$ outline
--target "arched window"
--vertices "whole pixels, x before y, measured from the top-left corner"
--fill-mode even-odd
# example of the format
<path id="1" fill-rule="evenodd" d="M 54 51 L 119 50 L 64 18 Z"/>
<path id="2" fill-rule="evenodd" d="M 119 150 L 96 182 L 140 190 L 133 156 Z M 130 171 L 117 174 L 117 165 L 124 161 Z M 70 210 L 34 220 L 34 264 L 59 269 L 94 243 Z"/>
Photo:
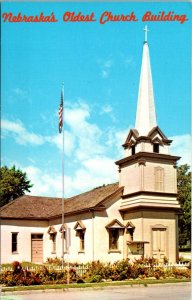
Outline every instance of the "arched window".
<path id="1" fill-rule="evenodd" d="M 133 235 L 135 228 L 135 227 L 132 222 L 128 222 L 126 226 L 124 227 L 127 229 L 128 237 L 129 241 L 133 241 Z"/>
<path id="2" fill-rule="evenodd" d="M 164 169 L 160 167 L 155 167 L 155 191 L 163 191 L 164 189 Z"/>
<path id="3" fill-rule="evenodd" d="M 80 241 L 79 248 L 79 253 L 84 252 L 85 250 L 85 232 L 86 228 L 83 223 L 82 221 L 77 221 L 77 222 L 74 228 L 76 231 L 76 233 L 79 238 L 79 243 Z"/>
<path id="4" fill-rule="evenodd" d="M 108 230 L 109 236 L 109 252 L 118 251 L 119 251 L 119 239 L 120 231 L 125 229 L 124 225 L 116 219 L 115 219 L 107 225 L 106 228 Z"/>
<path id="5" fill-rule="evenodd" d="M 50 240 L 52 240 L 52 253 L 56 253 L 56 239 L 57 233 L 54 227 L 55 226 L 50 226 L 48 230 L 48 233 L 50 237 Z"/>

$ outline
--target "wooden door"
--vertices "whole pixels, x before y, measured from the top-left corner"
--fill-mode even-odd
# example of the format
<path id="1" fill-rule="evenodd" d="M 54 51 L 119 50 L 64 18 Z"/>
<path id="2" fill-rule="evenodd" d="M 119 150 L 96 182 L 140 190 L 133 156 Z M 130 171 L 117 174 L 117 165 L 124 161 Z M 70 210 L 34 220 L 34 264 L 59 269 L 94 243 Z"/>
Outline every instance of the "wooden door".
<path id="1" fill-rule="evenodd" d="M 31 261 L 34 263 L 43 263 L 43 234 L 32 234 L 31 237 Z"/>
<path id="2" fill-rule="evenodd" d="M 163 260 L 166 255 L 166 250 L 167 246 L 166 241 L 167 243 L 166 234 L 166 229 L 164 228 L 155 228 L 157 229 L 152 229 L 152 256 L 160 261 L 160 262 L 163 261 Z"/>

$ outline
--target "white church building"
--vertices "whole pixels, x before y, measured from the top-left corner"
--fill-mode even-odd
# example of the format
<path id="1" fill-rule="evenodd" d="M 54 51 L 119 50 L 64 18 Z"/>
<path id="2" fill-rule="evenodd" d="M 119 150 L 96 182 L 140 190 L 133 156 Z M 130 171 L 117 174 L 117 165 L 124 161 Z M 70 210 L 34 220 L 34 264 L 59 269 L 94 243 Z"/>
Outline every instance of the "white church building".
<path id="1" fill-rule="evenodd" d="M 178 226 L 177 222 L 180 206 L 177 200 L 177 180 L 176 163 L 180 157 L 170 155 L 169 150 L 171 142 L 157 125 L 150 62 L 148 41 L 145 37 L 143 50 L 135 128 L 130 130 L 123 146 L 124 150 L 124 157 L 114 163 L 118 166 L 119 176 L 119 182 L 102 186 L 76 196 L 64 200 L 64 221 L 62 225 L 62 200 L 58 198 L 42 197 L 25 195 L 18 198 L 1 208 L 1 263 L 6 263 L 14 261 L 26 261 L 38 263 L 45 262 L 47 258 L 61 258 L 64 251 L 64 258 L 72 262 L 85 262 L 97 260 L 111 262 L 127 258 L 153 257 L 161 261 L 166 257 L 171 262 L 175 262 L 178 256 Z M 66 232 L 70 233 L 70 240 L 66 241 Z"/>

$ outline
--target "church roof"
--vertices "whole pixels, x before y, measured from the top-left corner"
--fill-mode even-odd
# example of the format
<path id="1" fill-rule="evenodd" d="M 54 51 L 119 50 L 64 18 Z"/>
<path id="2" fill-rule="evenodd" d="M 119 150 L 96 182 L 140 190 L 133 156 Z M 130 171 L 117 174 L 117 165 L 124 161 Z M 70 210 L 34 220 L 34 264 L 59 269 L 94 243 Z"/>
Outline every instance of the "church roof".
<path id="1" fill-rule="evenodd" d="M 62 198 L 43 197 L 37 196 L 24 195 L 12 201 L 0 209 L 0 217 L 7 219 L 42 219 L 46 220 L 57 217 L 61 216 L 62 208 Z M 123 188 L 119 188 L 119 183 L 114 183 L 95 188 L 89 191 L 75 196 L 70 198 L 65 199 L 64 204 L 64 209 L 65 215 L 67 215 L 85 211 L 92 209 L 105 209 L 105 206 L 103 204 L 106 200 L 115 198 L 117 195 L 121 195 Z"/>

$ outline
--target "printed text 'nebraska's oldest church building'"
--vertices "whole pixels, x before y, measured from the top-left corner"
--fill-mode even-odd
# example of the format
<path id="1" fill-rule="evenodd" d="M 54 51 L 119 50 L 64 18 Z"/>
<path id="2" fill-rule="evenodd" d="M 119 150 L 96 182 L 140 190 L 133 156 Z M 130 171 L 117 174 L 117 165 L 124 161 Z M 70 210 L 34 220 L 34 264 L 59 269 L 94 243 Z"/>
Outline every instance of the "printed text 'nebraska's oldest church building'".
<path id="1" fill-rule="evenodd" d="M 64 224 L 62 224 L 62 200 L 58 198 L 41 197 L 24 195 L 4 206 L 1 210 L 1 263 L 6 263 L 14 261 L 30 261 L 38 263 L 44 262 L 49 257 L 62 257 L 62 250 L 71 262 L 86 262 L 96 260 L 113 262 L 125 258 L 155 257 L 161 261 L 166 257 L 171 262 L 175 262 L 178 254 L 177 227 L 177 215 L 180 208 L 177 198 L 177 182 L 176 163 L 179 157 L 170 155 L 169 150 L 171 142 L 160 129 L 156 121 L 156 116 L 148 43 L 145 37 L 143 50 L 135 128 L 131 129 L 123 146 L 125 154 L 123 158 L 115 162 L 119 169 L 119 182 L 96 188 L 92 190 L 64 200 Z M 70 243 L 66 243 L 66 232 L 70 232 Z M 64 246 L 61 245 L 64 239 Z"/>

